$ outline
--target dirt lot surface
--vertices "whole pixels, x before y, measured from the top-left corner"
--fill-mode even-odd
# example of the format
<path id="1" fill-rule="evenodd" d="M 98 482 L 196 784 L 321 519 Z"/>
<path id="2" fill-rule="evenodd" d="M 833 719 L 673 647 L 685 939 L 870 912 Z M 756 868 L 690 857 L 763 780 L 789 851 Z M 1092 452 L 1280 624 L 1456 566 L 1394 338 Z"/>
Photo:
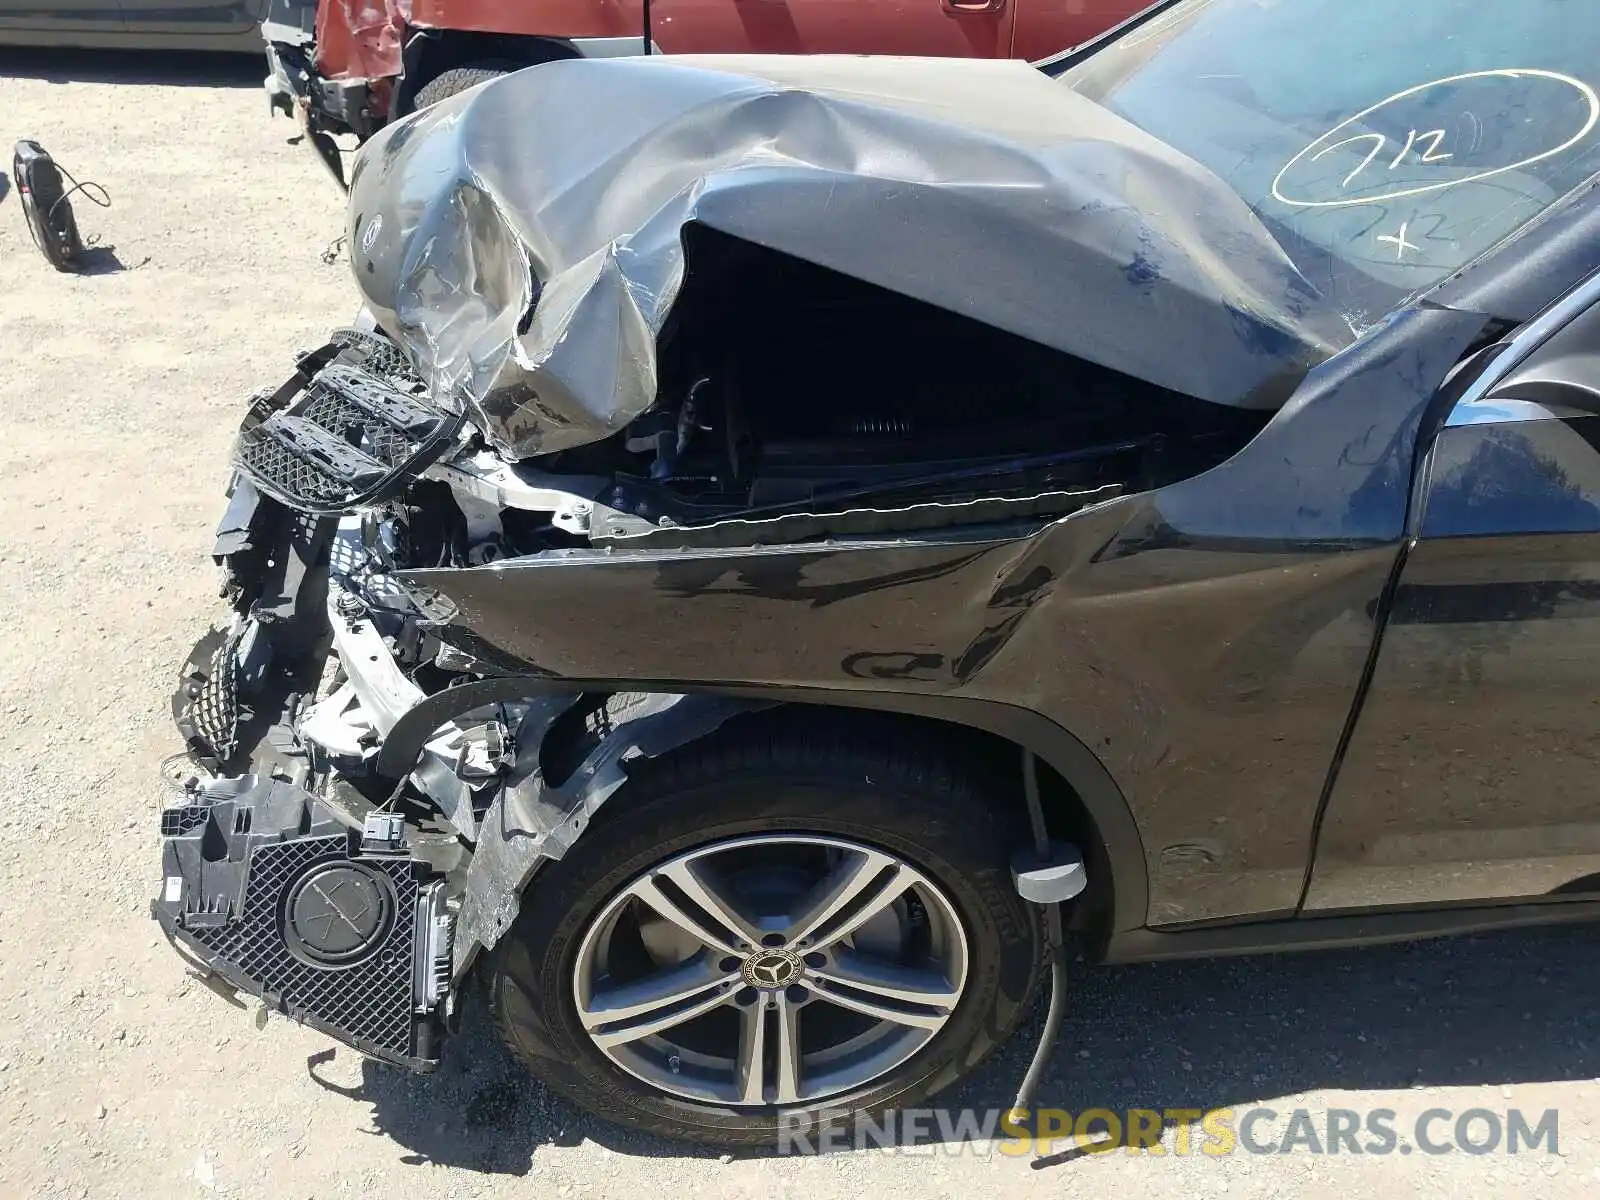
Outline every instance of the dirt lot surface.
<path id="1" fill-rule="evenodd" d="M 9 813 L 0 830 L 0 1196 L 771 1197 L 1152 1197 L 1580 1197 L 1600 1189 L 1597 933 L 1584 929 L 1298 958 L 1084 971 L 1042 1101 L 1070 1109 L 1273 1107 L 1285 1120 L 1258 1128 L 1256 1142 L 1281 1139 L 1289 1112 L 1305 1108 L 1320 1129 L 1327 1109 L 1394 1109 L 1402 1140 L 1423 1109 L 1559 1110 L 1559 1152 L 1350 1155 L 1100 1155 L 1032 1163 L 969 1145 L 957 1155 L 935 1135 L 915 1152 L 865 1149 L 814 1158 L 721 1156 L 634 1137 L 572 1111 L 526 1079 L 475 1019 L 434 1078 L 414 1078 L 370 1063 L 278 1018 L 263 1029 L 189 978 L 146 914 L 157 880 L 158 761 L 177 746 L 165 706 L 175 671 L 216 604 L 208 551 L 232 429 L 248 392 L 279 379 L 295 347 L 312 344 L 353 310 L 347 263 L 318 258 L 340 230 L 340 200 L 306 148 L 286 144 L 288 123 L 268 120 L 255 63 L 137 59 L 0 52 L 0 136 L 37 136 L 72 171 L 111 190 L 110 211 L 77 202 L 84 230 L 104 239 L 98 274 L 60 277 L 31 248 L 14 191 L 0 198 L 0 581 L 0 785 Z M 1030 1050 L 1024 1035 L 948 1103 L 1003 1106 Z"/>

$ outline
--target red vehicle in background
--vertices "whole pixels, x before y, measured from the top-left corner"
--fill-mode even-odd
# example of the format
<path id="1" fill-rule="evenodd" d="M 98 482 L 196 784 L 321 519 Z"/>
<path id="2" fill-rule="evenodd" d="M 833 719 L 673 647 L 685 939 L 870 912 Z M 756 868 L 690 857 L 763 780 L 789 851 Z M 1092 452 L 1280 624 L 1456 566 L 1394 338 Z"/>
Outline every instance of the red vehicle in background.
<path id="1" fill-rule="evenodd" d="M 1041 59 L 1096 36 L 1146 6 L 1149 0 L 652 0 L 303 0 L 274 0 L 263 26 L 271 69 L 266 85 L 274 109 L 299 119 L 313 143 L 342 184 L 344 172 L 335 134 L 352 134 L 363 141 L 389 121 L 507 71 L 563 58 L 621 56 L 652 53 L 862 53 L 915 56 Z"/>

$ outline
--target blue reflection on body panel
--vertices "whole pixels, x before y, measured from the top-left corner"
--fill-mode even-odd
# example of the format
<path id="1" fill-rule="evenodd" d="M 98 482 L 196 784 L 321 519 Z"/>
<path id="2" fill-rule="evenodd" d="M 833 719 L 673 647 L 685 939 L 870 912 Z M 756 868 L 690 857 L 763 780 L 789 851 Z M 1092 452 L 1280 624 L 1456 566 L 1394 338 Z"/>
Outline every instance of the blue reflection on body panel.
<path id="1" fill-rule="evenodd" d="M 1573 410 L 1556 408 L 1528 401 L 1510 400 L 1480 400 L 1458 404 L 1452 411 L 1447 421 L 1447 427 L 1456 427 L 1560 419 L 1565 416 L 1583 415 Z"/>
<path id="2" fill-rule="evenodd" d="M 1600 510 L 1595 503 L 1595 493 L 1581 468 L 1594 461 L 1594 448 L 1583 432 L 1569 423 L 1519 422 L 1504 424 L 1458 427 L 1445 431 L 1434 451 L 1435 463 L 1421 529 L 1423 539 L 1593 532 L 1600 529 Z"/>

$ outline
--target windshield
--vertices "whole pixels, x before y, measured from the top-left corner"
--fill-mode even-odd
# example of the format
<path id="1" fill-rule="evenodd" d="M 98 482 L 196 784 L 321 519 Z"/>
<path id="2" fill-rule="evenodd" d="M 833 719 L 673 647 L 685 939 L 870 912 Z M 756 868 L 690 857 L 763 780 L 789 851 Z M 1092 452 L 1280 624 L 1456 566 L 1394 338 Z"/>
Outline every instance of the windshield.
<path id="1" fill-rule="evenodd" d="M 1600 171 L 1600 25 L 1595 0 L 1182 0 L 1061 74 L 1063 82 L 1207 166 L 1252 206 L 1306 275 L 1359 330 L 1456 270 Z"/>

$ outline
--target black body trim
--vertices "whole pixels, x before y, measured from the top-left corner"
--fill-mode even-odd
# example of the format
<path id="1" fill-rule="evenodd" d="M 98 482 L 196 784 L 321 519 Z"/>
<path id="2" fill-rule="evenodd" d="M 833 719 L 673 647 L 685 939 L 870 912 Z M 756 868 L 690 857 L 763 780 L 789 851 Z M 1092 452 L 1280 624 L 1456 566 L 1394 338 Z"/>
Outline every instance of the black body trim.
<path id="1" fill-rule="evenodd" d="M 1555 898 L 1550 901 L 1368 912 L 1168 930 L 1141 929 L 1116 933 L 1106 950 L 1103 962 L 1135 962 L 1348 948 L 1518 928 L 1600 921 L 1600 900 Z"/>

